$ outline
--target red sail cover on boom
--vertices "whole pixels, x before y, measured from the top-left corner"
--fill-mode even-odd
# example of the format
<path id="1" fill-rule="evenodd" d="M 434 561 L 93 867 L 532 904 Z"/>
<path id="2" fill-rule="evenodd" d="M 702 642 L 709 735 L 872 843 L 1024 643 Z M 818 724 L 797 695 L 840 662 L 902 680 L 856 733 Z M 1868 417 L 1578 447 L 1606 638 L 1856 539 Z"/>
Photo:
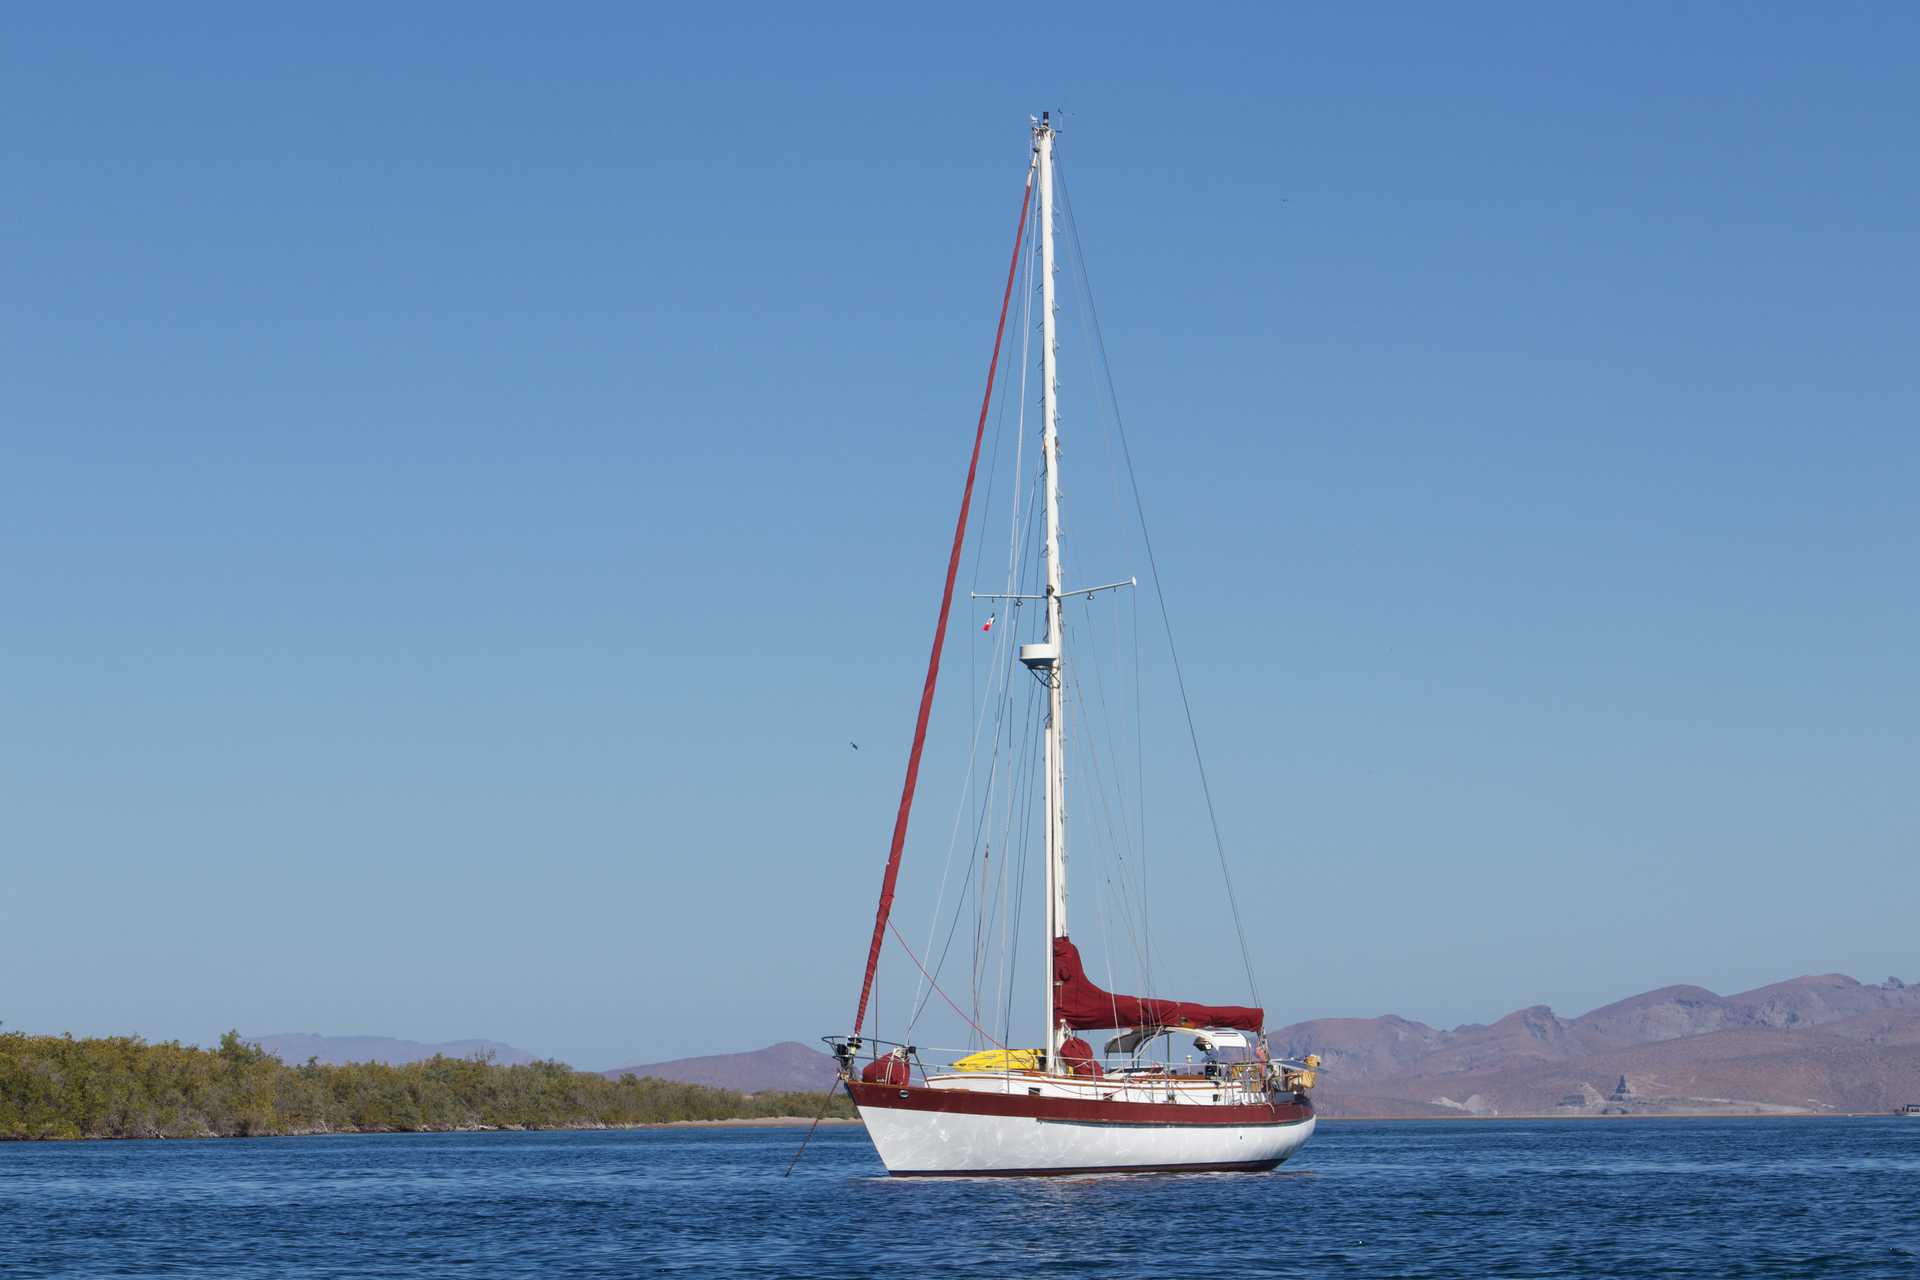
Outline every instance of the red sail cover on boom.
<path id="1" fill-rule="evenodd" d="M 1234 1028 L 1257 1033 L 1264 1029 L 1264 1010 L 1260 1008 L 1159 1000 L 1109 993 L 1092 982 L 1086 975 L 1077 947 L 1064 935 L 1053 940 L 1056 1018 L 1071 1029 L 1161 1026 Z"/>

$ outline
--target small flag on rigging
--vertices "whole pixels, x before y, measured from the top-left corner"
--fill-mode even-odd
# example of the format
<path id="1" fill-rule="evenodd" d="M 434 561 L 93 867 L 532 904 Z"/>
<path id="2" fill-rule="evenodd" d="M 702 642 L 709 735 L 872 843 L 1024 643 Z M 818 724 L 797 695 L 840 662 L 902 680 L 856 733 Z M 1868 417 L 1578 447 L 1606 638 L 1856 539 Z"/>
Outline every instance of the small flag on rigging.
<path id="1" fill-rule="evenodd" d="M 990 632 L 994 625 L 997 614 L 991 614 L 981 628 L 982 632 Z"/>

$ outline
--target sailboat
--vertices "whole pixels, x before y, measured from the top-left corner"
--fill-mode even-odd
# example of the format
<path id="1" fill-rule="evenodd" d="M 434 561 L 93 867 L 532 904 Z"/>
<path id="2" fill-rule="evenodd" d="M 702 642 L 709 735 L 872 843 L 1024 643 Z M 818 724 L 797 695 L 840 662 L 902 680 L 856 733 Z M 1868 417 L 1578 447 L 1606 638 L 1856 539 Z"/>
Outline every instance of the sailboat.
<path id="1" fill-rule="evenodd" d="M 1277 1061 L 1267 1051 L 1263 1008 L 1118 994 L 1095 984 L 1067 927 L 1066 689 L 1070 658 L 1061 608 L 1067 599 L 1131 585 L 1132 581 L 1079 590 L 1064 589 L 1061 569 L 1055 257 L 1055 126 L 1048 113 L 1035 121 L 1015 243 L 931 654 L 852 1034 L 823 1037 L 840 1065 L 841 1079 L 888 1173 L 897 1177 L 1272 1170 L 1299 1150 L 1315 1130 L 1311 1093 L 1319 1060 Z M 874 978 L 891 913 L 952 602 L 1010 299 L 1026 245 L 1029 210 L 1036 212 L 1040 340 L 1040 505 L 1044 505 L 1042 591 L 994 597 L 1044 609 L 1045 633 L 1017 649 L 1017 660 L 1044 688 L 1044 968 L 1038 978 L 1044 1019 L 1038 1048 L 1014 1048 L 998 1042 L 943 1063 L 916 1047 L 864 1034 Z M 1203 1063 L 1152 1062 L 1141 1050 L 1178 1040 L 1205 1056 Z M 1117 1032 L 1098 1056 L 1080 1032 Z"/>

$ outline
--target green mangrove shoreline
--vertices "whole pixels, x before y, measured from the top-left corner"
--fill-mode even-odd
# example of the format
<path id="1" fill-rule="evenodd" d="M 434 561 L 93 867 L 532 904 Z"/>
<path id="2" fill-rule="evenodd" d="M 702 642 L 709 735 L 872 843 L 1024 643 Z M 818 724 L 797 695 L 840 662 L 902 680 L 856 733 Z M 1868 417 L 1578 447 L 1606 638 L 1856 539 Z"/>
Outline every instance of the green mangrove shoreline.
<path id="1" fill-rule="evenodd" d="M 403 1065 L 375 1063 L 289 1065 L 228 1031 L 216 1049 L 124 1037 L 82 1038 L 0 1033 L 0 1140 L 175 1139 L 387 1133 L 626 1129 L 695 1124 L 806 1124 L 823 1111 L 828 1120 L 852 1120 L 851 1104 L 842 1094 L 750 1093 L 630 1076 L 611 1081 L 552 1060 L 508 1067 L 487 1060 L 438 1057 Z"/>

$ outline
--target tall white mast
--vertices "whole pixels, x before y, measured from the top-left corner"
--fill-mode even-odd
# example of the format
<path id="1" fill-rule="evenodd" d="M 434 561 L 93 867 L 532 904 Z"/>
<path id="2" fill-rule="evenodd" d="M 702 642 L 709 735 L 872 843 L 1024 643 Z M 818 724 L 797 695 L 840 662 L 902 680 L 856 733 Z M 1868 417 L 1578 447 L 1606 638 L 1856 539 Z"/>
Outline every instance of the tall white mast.
<path id="1" fill-rule="evenodd" d="M 1033 129 L 1038 168 L 1041 266 L 1043 458 L 1045 490 L 1046 655 L 1051 662 L 1031 664 L 1048 683 L 1049 703 L 1045 745 L 1046 875 L 1046 998 L 1048 1069 L 1060 1070 L 1059 1049 L 1064 1037 L 1056 1016 L 1053 940 L 1067 933 L 1066 852 L 1064 739 L 1057 416 L 1056 327 L 1052 150 L 1055 136 L 1048 112 Z"/>

